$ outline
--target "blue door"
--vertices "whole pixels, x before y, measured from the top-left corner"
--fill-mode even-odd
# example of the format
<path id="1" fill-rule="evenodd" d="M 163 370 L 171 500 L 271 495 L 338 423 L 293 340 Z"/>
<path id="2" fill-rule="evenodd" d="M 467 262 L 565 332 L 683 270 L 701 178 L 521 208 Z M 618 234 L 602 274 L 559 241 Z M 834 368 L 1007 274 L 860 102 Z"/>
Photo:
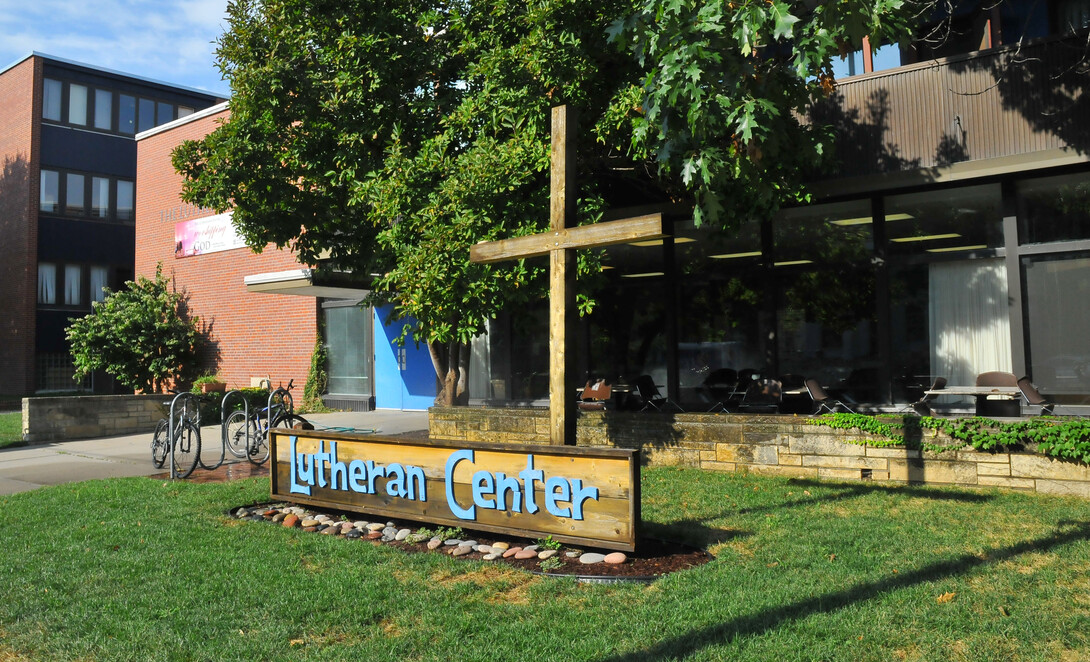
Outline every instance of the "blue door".
<path id="1" fill-rule="evenodd" d="M 381 409 L 424 410 L 433 405 L 437 393 L 436 376 L 427 346 L 422 343 L 419 347 L 409 338 L 400 348 L 395 341 L 400 335 L 402 327 L 407 323 L 414 324 L 415 320 L 409 319 L 395 321 L 388 325 L 383 324 L 392 312 L 392 306 L 375 307 L 374 324 L 375 352 L 375 407 Z"/>

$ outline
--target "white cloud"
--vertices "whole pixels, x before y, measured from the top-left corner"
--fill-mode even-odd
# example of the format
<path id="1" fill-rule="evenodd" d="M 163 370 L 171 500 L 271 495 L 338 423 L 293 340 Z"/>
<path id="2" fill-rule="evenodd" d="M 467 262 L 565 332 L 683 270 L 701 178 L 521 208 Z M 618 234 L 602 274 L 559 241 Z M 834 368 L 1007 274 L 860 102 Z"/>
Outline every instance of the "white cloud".
<path id="1" fill-rule="evenodd" d="M 32 51 L 39 52 L 157 80 L 210 90 L 222 94 L 227 92 L 227 84 L 221 80 L 214 64 L 215 42 L 228 24 L 225 18 L 227 0 L 188 0 L 176 3 L 151 0 L 0 0 L 0 67 L 10 63 Z"/>

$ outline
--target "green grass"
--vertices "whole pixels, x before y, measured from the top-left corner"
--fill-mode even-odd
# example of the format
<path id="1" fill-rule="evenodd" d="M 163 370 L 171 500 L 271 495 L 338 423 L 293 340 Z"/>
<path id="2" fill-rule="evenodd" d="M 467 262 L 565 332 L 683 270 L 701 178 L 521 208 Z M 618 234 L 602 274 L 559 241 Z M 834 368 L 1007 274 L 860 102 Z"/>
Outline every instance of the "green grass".
<path id="1" fill-rule="evenodd" d="M 22 416 L 21 412 L 12 412 L 10 413 L 0 413 L 0 448 L 22 442 Z"/>
<path id="2" fill-rule="evenodd" d="M 705 543 L 718 557 L 707 565 L 664 578 L 651 585 L 579 585 L 569 580 L 547 580 L 499 566 L 398 550 L 227 518 L 227 508 L 267 499 L 268 479 L 201 485 L 135 478 L 66 485 L 0 498 L 0 660 L 254 660 L 258 659 L 447 660 L 841 660 L 853 662 L 896 660 L 1090 660 L 1090 504 L 1083 500 L 1022 494 L 830 483 L 658 469 L 643 472 L 643 510 L 648 532 Z"/>

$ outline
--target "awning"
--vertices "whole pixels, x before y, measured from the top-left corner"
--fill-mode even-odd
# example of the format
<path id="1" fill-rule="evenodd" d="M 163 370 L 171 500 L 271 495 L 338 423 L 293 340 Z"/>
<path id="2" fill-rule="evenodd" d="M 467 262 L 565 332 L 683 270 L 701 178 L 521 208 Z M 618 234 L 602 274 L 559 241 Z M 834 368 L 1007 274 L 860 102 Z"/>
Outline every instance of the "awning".
<path id="1" fill-rule="evenodd" d="M 313 269 L 303 269 L 250 275 L 243 277 L 247 292 L 345 299 L 352 298 L 361 299 L 370 293 L 352 273 L 338 272 L 319 272 Z"/>

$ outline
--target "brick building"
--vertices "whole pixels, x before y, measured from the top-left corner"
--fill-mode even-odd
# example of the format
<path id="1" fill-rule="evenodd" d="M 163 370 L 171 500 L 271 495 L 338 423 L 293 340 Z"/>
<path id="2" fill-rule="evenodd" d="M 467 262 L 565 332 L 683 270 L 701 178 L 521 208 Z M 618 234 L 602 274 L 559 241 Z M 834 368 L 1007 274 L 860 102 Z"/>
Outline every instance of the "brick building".
<path id="1" fill-rule="evenodd" d="M 0 393 L 20 395 L 43 391 L 80 389 L 109 392 L 115 387 L 112 380 L 99 374 L 77 385 L 63 331 L 73 317 L 89 312 L 93 301 L 102 299 L 102 287 L 118 288 L 133 275 L 136 157 L 135 134 L 219 102 L 215 95 L 32 52 L 0 71 L 0 238 L 0 357 Z"/>

